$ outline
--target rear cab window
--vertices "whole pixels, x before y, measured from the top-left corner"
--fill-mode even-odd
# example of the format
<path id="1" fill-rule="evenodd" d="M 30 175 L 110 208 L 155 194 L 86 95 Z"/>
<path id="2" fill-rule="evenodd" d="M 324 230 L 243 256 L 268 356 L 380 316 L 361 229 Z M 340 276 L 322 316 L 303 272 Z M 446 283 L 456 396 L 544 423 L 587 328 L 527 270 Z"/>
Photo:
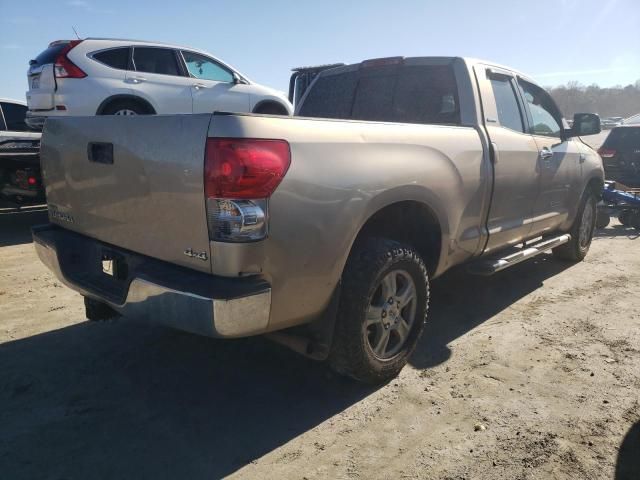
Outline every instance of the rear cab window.
<path id="1" fill-rule="evenodd" d="M 152 47 L 133 47 L 133 65 L 136 71 L 159 74 L 177 76 L 181 76 L 182 74 L 177 62 L 176 53 L 173 49 Z"/>
<path id="2" fill-rule="evenodd" d="M 301 116 L 311 117 L 426 124 L 460 124 L 460 112 L 457 85 L 453 68 L 449 65 L 396 64 L 367 66 L 365 61 L 363 64 L 329 70 L 319 75 L 305 97 L 298 113 Z"/>
<path id="3" fill-rule="evenodd" d="M 97 61 L 112 68 L 123 70 L 127 70 L 129 65 L 129 61 L 130 49 L 127 47 L 120 47 L 96 52 L 92 54 L 92 58 Z"/>

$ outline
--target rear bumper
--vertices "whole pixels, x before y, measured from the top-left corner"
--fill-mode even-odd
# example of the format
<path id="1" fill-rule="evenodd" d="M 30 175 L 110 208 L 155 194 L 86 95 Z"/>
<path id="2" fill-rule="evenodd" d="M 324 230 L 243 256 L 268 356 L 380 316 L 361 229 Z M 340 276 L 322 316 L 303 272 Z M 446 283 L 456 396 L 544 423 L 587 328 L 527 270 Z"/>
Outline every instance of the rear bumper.
<path id="1" fill-rule="evenodd" d="M 198 272 L 120 249 L 52 225 L 43 225 L 32 229 L 35 248 L 40 259 L 65 284 L 83 295 L 102 301 L 124 316 L 144 320 L 211 337 L 240 337 L 263 333 L 268 327 L 271 303 L 271 289 L 268 283 L 258 278 L 224 278 Z M 126 267 L 121 278 L 115 278 L 103 273 L 101 259 L 106 252 L 119 259 Z"/>

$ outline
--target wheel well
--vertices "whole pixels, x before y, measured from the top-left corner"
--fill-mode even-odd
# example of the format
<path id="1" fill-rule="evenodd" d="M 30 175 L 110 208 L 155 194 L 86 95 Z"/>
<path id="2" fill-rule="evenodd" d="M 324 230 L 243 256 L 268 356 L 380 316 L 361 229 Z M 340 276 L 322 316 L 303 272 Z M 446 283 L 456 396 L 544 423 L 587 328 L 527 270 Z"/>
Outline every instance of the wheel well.
<path id="1" fill-rule="evenodd" d="M 128 101 L 134 102 L 140 105 L 150 114 L 156 114 L 156 112 L 152 105 L 146 100 L 140 97 L 132 95 L 115 95 L 104 100 L 100 105 L 97 110 L 96 115 L 100 115 L 107 107 L 115 102 L 127 100 Z"/>
<path id="2" fill-rule="evenodd" d="M 356 238 L 356 243 L 367 237 L 378 236 L 405 243 L 414 247 L 422 257 L 427 267 L 429 275 L 434 275 L 441 255 L 442 233 L 440 225 L 436 215 L 427 205 L 416 201 L 402 201 L 383 208 L 370 217 L 360 230 Z"/>
<path id="3" fill-rule="evenodd" d="M 601 199 L 602 197 L 603 192 L 604 184 L 603 180 L 599 178 L 591 178 L 588 183 L 586 189 L 591 190 L 597 199 Z"/>
<path id="4" fill-rule="evenodd" d="M 283 115 L 288 115 L 288 112 L 284 105 L 276 101 L 270 100 L 265 100 L 258 103 L 253 109 L 253 113 L 273 113 Z"/>

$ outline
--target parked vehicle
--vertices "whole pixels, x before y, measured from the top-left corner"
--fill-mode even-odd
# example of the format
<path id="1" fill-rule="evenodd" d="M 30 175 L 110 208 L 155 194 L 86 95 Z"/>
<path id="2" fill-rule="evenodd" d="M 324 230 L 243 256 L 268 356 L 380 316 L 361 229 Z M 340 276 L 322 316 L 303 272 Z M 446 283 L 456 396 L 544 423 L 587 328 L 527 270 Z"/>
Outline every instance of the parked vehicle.
<path id="1" fill-rule="evenodd" d="M 598 152 L 603 160 L 605 174 L 605 178 L 608 180 L 619 182 L 625 185 L 635 187 L 640 187 L 640 125 L 624 125 L 611 130 Z"/>
<path id="2" fill-rule="evenodd" d="M 45 127 L 42 152 L 51 224 L 34 229 L 35 246 L 42 261 L 68 285 L 84 295 L 89 320 L 122 314 L 213 337 L 237 337 L 269 333 L 272 337 L 313 358 L 328 359 L 335 370 L 363 381 L 380 383 L 396 375 L 407 362 L 420 337 L 427 314 L 430 281 L 456 265 L 468 262 L 474 273 L 491 274 L 551 248 L 558 258 L 579 262 L 586 256 L 593 234 L 597 202 L 604 186 L 601 157 L 575 137 L 599 132 L 599 117 L 591 114 L 576 114 L 573 129 L 567 129 L 551 97 L 528 77 L 501 66 L 462 58 L 398 58 L 369 60 L 320 72 L 301 100 L 298 118 L 237 114 L 116 118 L 110 117 L 49 119 Z"/>
<path id="3" fill-rule="evenodd" d="M 614 128 L 623 124 L 623 118 L 621 117 L 609 117 L 601 119 L 601 126 L 603 129 L 607 129 Z"/>
<path id="4" fill-rule="evenodd" d="M 204 51 L 162 43 L 127 40 L 88 38 L 84 40 L 65 40 L 53 42 L 31 62 L 28 74 L 29 89 L 26 94 L 29 108 L 26 121 L 32 126 L 41 127 L 47 117 L 102 115 L 209 113 L 216 111 L 251 112 L 287 115 L 292 113 L 292 107 L 283 93 L 252 82 L 232 67 Z"/>
<path id="5" fill-rule="evenodd" d="M 44 200 L 44 189 L 41 182 L 39 159 L 39 150 L 41 134 L 28 128 L 25 122 L 26 104 L 17 100 L 0 99 L 0 197 L 15 202 L 22 203 L 39 202 Z"/>

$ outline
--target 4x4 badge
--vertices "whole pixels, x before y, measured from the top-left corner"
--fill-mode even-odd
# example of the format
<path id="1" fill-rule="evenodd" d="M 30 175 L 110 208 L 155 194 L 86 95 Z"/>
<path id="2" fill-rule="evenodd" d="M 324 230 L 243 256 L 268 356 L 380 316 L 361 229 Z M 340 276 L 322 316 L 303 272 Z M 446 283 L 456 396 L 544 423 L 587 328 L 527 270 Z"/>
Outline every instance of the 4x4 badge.
<path id="1" fill-rule="evenodd" d="M 189 248 L 184 251 L 184 255 L 185 255 L 191 258 L 196 258 L 205 261 L 208 259 L 207 253 L 205 252 L 196 252 L 191 249 L 192 248 Z"/>

